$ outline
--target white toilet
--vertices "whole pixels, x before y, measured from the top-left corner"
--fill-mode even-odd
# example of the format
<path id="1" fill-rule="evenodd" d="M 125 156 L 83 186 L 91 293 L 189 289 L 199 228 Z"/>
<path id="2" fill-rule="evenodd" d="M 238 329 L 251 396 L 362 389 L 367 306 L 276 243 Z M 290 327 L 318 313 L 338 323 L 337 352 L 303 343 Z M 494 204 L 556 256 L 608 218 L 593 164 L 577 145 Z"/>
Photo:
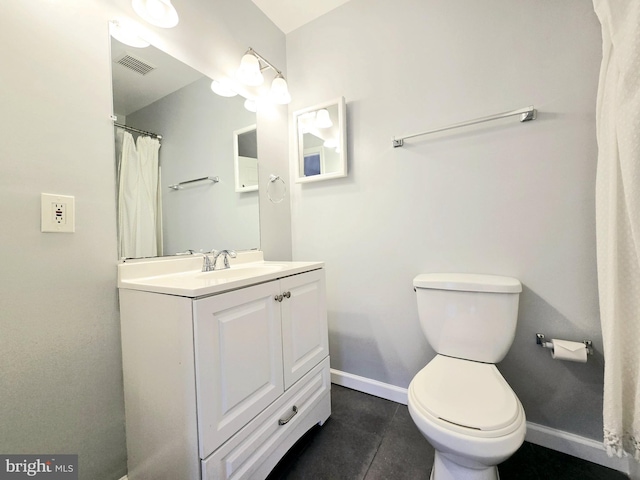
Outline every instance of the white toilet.
<path id="1" fill-rule="evenodd" d="M 519 400 L 494 364 L 502 360 L 512 344 L 515 333 L 521 283 L 516 279 L 503 276 L 449 273 L 445 274 L 420 274 L 414 280 L 420 323 L 426 338 L 437 354 L 413 379 L 408 390 L 408 407 L 412 418 L 423 435 L 435 449 L 435 460 L 431 475 L 431 480 L 495 480 L 499 478 L 497 465 L 511 456 L 523 444 L 526 428 L 525 413 Z"/>

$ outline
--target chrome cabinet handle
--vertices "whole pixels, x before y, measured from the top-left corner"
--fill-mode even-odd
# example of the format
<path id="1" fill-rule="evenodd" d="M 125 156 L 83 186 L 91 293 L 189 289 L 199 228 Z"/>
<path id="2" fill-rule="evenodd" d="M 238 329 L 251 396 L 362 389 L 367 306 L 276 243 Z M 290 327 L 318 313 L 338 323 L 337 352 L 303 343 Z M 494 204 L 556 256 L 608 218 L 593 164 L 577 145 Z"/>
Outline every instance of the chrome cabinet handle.
<path id="1" fill-rule="evenodd" d="M 294 416 L 298 413 L 298 408 L 294 405 L 292 409 L 292 412 L 287 418 L 283 419 L 279 419 L 278 422 L 279 426 L 281 426 L 285 425 L 290 421 L 291 421 Z"/>
<path id="2" fill-rule="evenodd" d="M 290 298 L 291 296 L 291 292 L 287 291 L 282 294 L 277 295 L 273 298 L 277 301 L 280 302 L 282 302 L 284 298 Z"/>

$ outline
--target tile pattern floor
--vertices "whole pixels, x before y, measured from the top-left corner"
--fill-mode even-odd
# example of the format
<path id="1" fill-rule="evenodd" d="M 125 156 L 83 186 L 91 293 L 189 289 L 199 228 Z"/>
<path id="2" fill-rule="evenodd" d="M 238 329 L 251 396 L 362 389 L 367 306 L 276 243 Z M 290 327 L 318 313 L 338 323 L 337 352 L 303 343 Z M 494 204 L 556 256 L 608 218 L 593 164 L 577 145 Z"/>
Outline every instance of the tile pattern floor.
<path id="1" fill-rule="evenodd" d="M 332 415 L 322 427 L 315 426 L 294 446 L 269 475 L 268 480 L 428 480 L 433 460 L 433 449 L 422 436 L 414 425 L 406 406 L 332 384 Z M 628 478 L 624 474 L 577 458 L 525 442 L 515 455 L 499 466 L 501 480 L 622 480 Z"/>

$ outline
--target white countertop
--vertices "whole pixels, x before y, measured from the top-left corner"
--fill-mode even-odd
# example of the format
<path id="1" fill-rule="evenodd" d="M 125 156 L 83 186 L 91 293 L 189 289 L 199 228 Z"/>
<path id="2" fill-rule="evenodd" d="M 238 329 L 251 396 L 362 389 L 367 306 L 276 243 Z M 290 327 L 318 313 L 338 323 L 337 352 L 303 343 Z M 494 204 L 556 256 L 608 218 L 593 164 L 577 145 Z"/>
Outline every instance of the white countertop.
<path id="1" fill-rule="evenodd" d="M 262 260 L 262 252 L 238 252 L 237 258 L 230 260 L 231 268 L 202 273 L 203 256 L 198 254 L 194 255 L 143 260 L 127 261 L 118 265 L 118 288 L 137 290 L 188 297 L 198 297 L 215 294 L 321 268 L 325 266 L 323 262 L 295 262 L 291 261 L 275 262 Z"/>

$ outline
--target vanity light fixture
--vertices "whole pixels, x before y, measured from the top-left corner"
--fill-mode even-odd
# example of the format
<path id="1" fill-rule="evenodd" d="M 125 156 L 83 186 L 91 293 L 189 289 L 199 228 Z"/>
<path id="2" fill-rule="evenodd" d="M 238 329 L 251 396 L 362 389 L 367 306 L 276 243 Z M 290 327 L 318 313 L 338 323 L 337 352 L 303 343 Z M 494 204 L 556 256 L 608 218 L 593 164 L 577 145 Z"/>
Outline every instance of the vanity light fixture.
<path id="1" fill-rule="evenodd" d="M 278 104 L 285 105 L 291 102 L 291 96 L 288 90 L 288 86 L 284 77 L 282 73 L 278 73 L 274 79 L 271 86 L 270 95 L 273 101 Z"/>
<path id="2" fill-rule="evenodd" d="M 270 97 L 275 103 L 284 105 L 290 103 L 291 97 L 288 90 L 288 86 L 282 72 L 261 56 L 250 47 L 242 58 L 240 66 L 235 76 L 243 83 L 250 86 L 260 86 L 264 81 L 263 71 L 270 68 L 276 72 L 276 76 L 272 82 L 270 93 Z"/>
<path id="3" fill-rule="evenodd" d="M 179 21 L 179 18 L 176 10 L 171 3 L 171 0 L 132 0 L 132 5 L 135 12 L 142 18 L 149 23 L 158 27 L 167 28 L 171 28 L 177 25 Z"/>
<path id="4" fill-rule="evenodd" d="M 322 109 L 317 112 L 315 123 L 316 128 L 329 128 L 333 126 L 333 123 L 330 117 L 330 115 L 327 109 Z"/>
<path id="5" fill-rule="evenodd" d="M 316 111 L 308 112 L 298 115 L 298 127 L 302 133 L 310 133 L 315 127 L 315 123 Z"/>
<path id="6" fill-rule="evenodd" d="M 140 37 L 135 30 L 135 27 L 129 22 L 119 19 L 114 19 L 109 22 L 109 31 L 111 36 L 120 42 L 126 45 L 137 48 L 143 48 L 147 47 L 151 44 Z"/>
<path id="7" fill-rule="evenodd" d="M 224 81 L 212 80 L 211 87 L 212 91 L 218 95 L 225 97 L 233 97 L 237 95 L 237 93 L 229 83 L 228 81 Z"/>
<path id="8" fill-rule="evenodd" d="M 337 149 L 338 147 L 338 142 L 336 138 L 330 138 L 326 140 L 325 140 L 323 144 L 324 147 L 329 148 Z"/>
<path id="9" fill-rule="evenodd" d="M 249 111 L 254 113 L 257 112 L 257 104 L 255 100 L 251 99 L 246 99 L 244 103 L 244 107 Z"/>
<path id="10" fill-rule="evenodd" d="M 338 138 L 330 138 L 326 140 L 325 140 L 323 144 L 324 147 L 329 149 L 333 149 L 336 153 L 340 153 L 341 152 L 340 148 L 340 144 L 338 140 Z"/>
<path id="11" fill-rule="evenodd" d="M 264 78 L 261 72 L 261 66 L 258 58 L 251 48 L 249 51 L 242 57 L 239 69 L 236 74 L 236 77 L 243 83 L 250 86 L 259 86 L 264 82 Z"/>

